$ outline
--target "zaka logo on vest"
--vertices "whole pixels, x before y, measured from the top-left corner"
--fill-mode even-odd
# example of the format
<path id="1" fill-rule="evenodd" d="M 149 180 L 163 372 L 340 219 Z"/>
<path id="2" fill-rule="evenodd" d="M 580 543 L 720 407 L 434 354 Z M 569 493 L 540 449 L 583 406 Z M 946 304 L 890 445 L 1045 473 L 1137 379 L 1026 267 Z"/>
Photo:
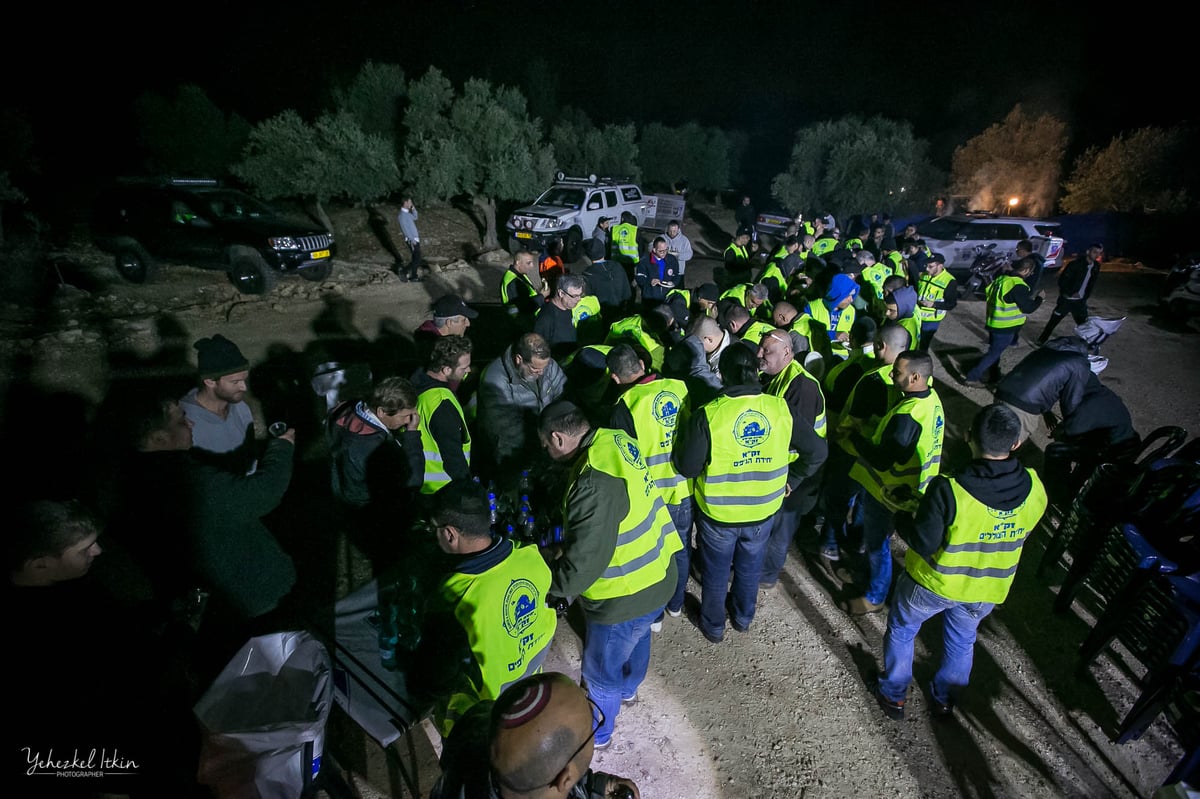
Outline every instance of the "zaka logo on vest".
<path id="1" fill-rule="evenodd" d="M 660 391 L 653 401 L 653 416 L 663 427 L 675 427 L 681 404 L 680 398 L 675 393 L 668 391 Z"/>
<path id="2" fill-rule="evenodd" d="M 512 581 L 505 594 L 503 605 L 503 624 L 508 634 L 512 637 L 517 638 L 524 634 L 534 620 L 536 612 L 540 604 L 540 595 L 538 589 L 530 580 L 522 578 Z"/>
<path id="3" fill-rule="evenodd" d="M 644 470 L 646 468 L 636 441 L 629 438 L 626 435 L 618 433 L 614 438 L 617 447 L 625 461 L 636 468 Z"/>
<path id="4" fill-rule="evenodd" d="M 770 423 L 766 416 L 757 410 L 747 410 L 738 416 L 734 426 L 733 433 L 736 440 L 743 446 L 747 448 L 756 448 L 770 436 Z"/>

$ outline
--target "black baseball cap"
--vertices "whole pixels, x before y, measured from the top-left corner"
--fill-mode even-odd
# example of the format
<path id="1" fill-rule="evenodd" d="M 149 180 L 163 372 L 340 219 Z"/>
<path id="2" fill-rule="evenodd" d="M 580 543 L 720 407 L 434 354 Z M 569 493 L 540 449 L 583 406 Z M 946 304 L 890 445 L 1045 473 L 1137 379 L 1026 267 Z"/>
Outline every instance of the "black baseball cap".
<path id="1" fill-rule="evenodd" d="M 463 316 L 473 319 L 478 317 L 478 312 L 470 308 L 459 295 L 446 295 L 436 300 L 433 306 L 433 313 L 435 317 L 447 318 L 457 316 Z"/>

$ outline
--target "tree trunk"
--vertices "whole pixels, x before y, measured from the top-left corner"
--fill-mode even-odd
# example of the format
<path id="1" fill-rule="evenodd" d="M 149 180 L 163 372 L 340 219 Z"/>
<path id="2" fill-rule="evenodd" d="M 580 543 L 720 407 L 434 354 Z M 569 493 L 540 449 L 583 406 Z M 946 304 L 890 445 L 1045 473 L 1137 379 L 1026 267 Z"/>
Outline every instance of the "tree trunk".
<path id="1" fill-rule="evenodd" d="M 332 233 L 334 229 L 333 224 L 326 211 L 320 199 L 315 199 L 313 206 L 314 212 L 320 224 L 324 226 L 326 230 Z"/>
<path id="2" fill-rule="evenodd" d="M 482 246 L 485 251 L 494 250 L 500 246 L 497 235 L 496 218 L 496 203 L 494 198 L 481 196 L 473 196 L 472 201 L 473 205 L 480 213 L 485 223 L 485 231 Z"/>

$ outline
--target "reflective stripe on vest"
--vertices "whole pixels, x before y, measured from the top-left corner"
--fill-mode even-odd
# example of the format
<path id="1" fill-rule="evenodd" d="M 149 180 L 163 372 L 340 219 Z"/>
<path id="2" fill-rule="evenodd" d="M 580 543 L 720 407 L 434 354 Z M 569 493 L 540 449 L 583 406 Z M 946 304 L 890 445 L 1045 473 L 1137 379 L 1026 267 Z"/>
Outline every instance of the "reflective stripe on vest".
<path id="1" fill-rule="evenodd" d="M 433 414 L 445 401 L 451 403 L 457 412 L 462 423 L 463 441 L 463 454 L 469 467 L 471 458 L 471 437 L 463 410 L 456 397 L 447 387 L 435 386 L 424 390 L 418 396 L 416 408 L 420 416 L 419 429 L 425 465 L 424 483 L 421 488 L 422 494 L 431 494 L 450 482 L 450 477 L 446 471 L 442 454 L 438 445 L 427 425 Z"/>
<path id="2" fill-rule="evenodd" d="M 1047 505 L 1046 493 L 1038 476 L 1031 470 L 1026 470 L 1032 481 L 1031 491 L 1022 504 L 1013 510 L 1003 511 L 989 507 L 972 496 L 953 478 L 949 479 L 956 505 L 954 520 L 948 527 L 942 547 L 926 560 L 910 549 L 905 556 L 906 569 L 916 582 L 940 596 L 959 602 L 987 602 L 999 604 L 1005 600 L 1010 590 L 1026 539 L 1040 521 Z"/>
<path id="3" fill-rule="evenodd" d="M 711 443 L 708 464 L 695 482 L 693 495 L 697 508 L 719 523 L 734 525 L 752 523 L 767 519 L 779 509 L 784 497 L 790 455 L 789 450 L 793 424 L 791 414 L 784 400 L 767 393 L 743 396 L 719 396 L 700 409 L 707 419 Z"/>
<path id="4" fill-rule="evenodd" d="M 634 261 L 638 260 L 637 226 L 626 223 L 620 223 L 612 227 L 612 241 L 617 244 L 618 253 L 622 258 Z"/>
<path id="5" fill-rule="evenodd" d="M 1010 290 L 1018 285 L 1027 287 L 1026 283 L 1020 278 L 1012 275 L 1005 275 L 995 279 L 988 288 L 987 297 L 987 309 L 986 326 L 995 329 L 1008 329 L 1021 326 L 1025 323 L 1026 316 L 1015 303 L 1009 302 L 1004 299 Z"/>
<path id="6" fill-rule="evenodd" d="M 681 540 L 675 529 L 661 494 L 653 482 L 636 440 L 619 430 L 597 428 L 579 468 L 591 468 L 622 480 L 627 489 L 629 510 L 618 526 L 616 547 L 609 564 L 601 577 L 581 594 L 592 601 L 632 595 L 665 579 L 673 555 L 682 548 Z"/>
<path id="7" fill-rule="evenodd" d="M 826 438 L 826 415 L 824 409 L 824 395 L 819 382 L 797 361 L 793 360 L 778 374 L 771 378 L 764 390 L 765 393 L 782 398 L 793 381 L 798 377 L 812 381 L 822 399 L 822 410 L 812 424 L 814 432 L 821 438 Z"/>
<path id="8" fill-rule="evenodd" d="M 918 300 L 941 301 L 944 297 L 946 289 L 953 278 L 947 270 L 943 269 L 938 275 L 922 274 L 918 282 Z M 925 307 L 918 304 L 917 313 L 920 319 L 925 322 L 940 322 L 945 316 L 947 312 L 943 309 Z"/>
<path id="9" fill-rule="evenodd" d="M 693 494 L 690 481 L 679 474 L 672 461 L 671 457 L 687 393 L 687 385 L 679 380 L 661 377 L 649 382 L 630 385 L 617 401 L 628 408 L 634 423 L 635 432 L 652 480 L 662 493 L 664 502 L 669 505 L 678 505 Z"/>
<path id="10" fill-rule="evenodd" d="M 511 553 L 491 568 L 478 574 L 450 573 L 439 591 L 439 601 L 452 609 L 455 617 L 466 633 L 472 656 L 472 668 L 463 669 L 467 684 L 448 700 L 444 721 L 438 726 L 445 727 L 445 735 L 463 713 L 479 701 L 495 699 L 509 686 L 524 677 L 541 671 L 557 626 L 557 613 L 545 603 L 551 582 L 550 570 L 536 547 L 510 543 Z"/>
<path id="11" fill-rule="evenodd" d="M 851 469 L 850 476 L 865 488 L 880 503 L 893 510 L 914 510 L 916 502 L 927 487 L 930 480 L 939 473 L 945 422 L 943 408 L 936 391 L 931 389 L 926 397 L 906 396 L 881 419 L 871 440 L 877 446 L 885 429 L 894 416 L 909 415 L 920 427 L 921 432 L 913 453 L 906 462 L 893 465 L 880 473 L 861 454 Z M 901 486 L 906 486 L 913 492 L 908 498 L 899 498 L 892 493 Z"/>

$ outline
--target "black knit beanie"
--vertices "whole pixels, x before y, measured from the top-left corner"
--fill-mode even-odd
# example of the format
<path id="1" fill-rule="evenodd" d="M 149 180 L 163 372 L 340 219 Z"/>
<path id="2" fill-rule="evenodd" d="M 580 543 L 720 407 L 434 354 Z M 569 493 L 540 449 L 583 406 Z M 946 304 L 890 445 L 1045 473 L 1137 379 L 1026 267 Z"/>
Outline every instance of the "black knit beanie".
<path id="1" fill-rule="evenodd" d="M 247 360 L 236 345 L 224 336 L 217 334 L 209 338 L 200 339 L 193 344 L 198 353 L 198 369 L 201 379 L 214 379 L 246 370 L 249 365 Z"/>

